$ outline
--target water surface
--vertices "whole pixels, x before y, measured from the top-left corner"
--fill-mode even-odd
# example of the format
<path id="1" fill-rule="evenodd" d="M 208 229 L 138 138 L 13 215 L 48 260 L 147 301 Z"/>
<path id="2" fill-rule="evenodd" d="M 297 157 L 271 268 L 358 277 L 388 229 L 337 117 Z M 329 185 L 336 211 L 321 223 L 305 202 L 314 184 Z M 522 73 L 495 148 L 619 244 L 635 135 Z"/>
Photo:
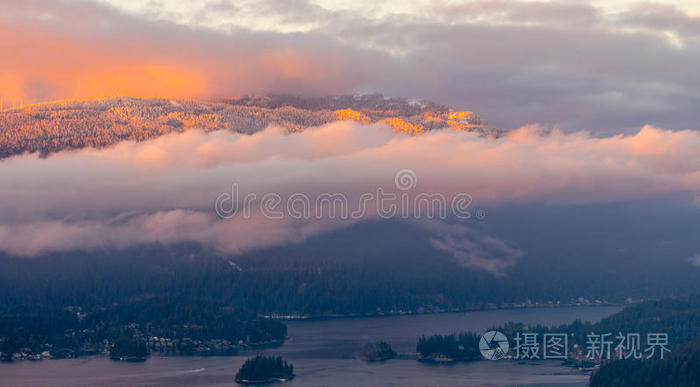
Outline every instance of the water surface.
<path id="1" fill-rule="evenodd" d="M 382 363 L 366 363 L 354 358 L 365 341 L 387 340 L 397 352 L 414 352 L 417 338 L 421 335 L 467 331 L 480 332 L 509 321 L 516 321 L 528 324 L 561 325 L 575 320 L 596 321 L 617 311 L 620 307 L 562 307 L 550 308 L 516 309 L 443 314 L 299 321 L 289 321 L 289 339 L 283 347 L 246 353 L 230 357 L 165 357 L 153 356 L 145 363 L 122 363 L 99 357 L 53 360 L 33 362 L 29 361 L 0 364 L 0 386 L 7 387 L 32 386 L 63 387 L 86 386 L 235 386 L 233 375 L 248 356 L 259 352 L 282 355 L 294 364 L 297 377 L 284 387 L 360 386 L 586 386 L 588 377 L 573 369 L 560 366 L 558 361 L 544 361 L 521 363 L 510 361 L 485 361 L 438 366 L 425 364 L 412 360 L 395 359 Z"/>

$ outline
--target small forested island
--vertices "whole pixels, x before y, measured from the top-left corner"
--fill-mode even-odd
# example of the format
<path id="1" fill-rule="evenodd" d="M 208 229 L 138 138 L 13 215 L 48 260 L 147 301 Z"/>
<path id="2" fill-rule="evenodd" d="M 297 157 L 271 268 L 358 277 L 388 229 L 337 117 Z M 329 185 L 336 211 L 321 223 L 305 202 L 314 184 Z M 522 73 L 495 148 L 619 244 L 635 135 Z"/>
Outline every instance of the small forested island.
<path id="1" fill-rule="evenodd" d="M 465 333 L 446 335 L 433 335 L 428 338 L 421 336 L 418 341 L 416 348 L 419 361 L 442 363 L 461 361 L 471 361 L 480 360 L 481 356 L 478 348 L 479 340 L 479 336 L 470 332 Z"/>
<path id="2" fill-rule="evenodd" d="M 359 356 L 360 359 L 366 361 L 383 361 L 395 358 L 396 354 L 388 343 L 384 341 L 377 341 L 379 342 L 369 343 L 365 344 Z"/>
<path id="3" fill-rule="evenodd" d="M 275 382 L 283 382 L 291 380 L 295 377 L 293 365 L 289 364 L 280 357 L 270 357 L 259 355 L 255 357 L 247 359 L 236 374 L 235 379 L 236 383 L 243 384 L 255 384 Z"/>

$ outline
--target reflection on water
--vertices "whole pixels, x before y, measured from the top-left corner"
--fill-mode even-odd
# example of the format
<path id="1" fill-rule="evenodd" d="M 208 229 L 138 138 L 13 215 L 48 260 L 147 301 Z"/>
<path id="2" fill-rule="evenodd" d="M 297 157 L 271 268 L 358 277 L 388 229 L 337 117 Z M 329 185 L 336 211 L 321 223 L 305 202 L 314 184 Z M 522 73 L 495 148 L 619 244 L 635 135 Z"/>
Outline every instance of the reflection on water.
<path id="1" fill-rule="evenodd" d="M 514 385 L 569 386 L 586 386 L 587 377 L 572 369 L 559 366 L 557 361 L 519 363 L 512 361 L 485 361 L 438 366 L 423 364 L 413 360 L 393 360 L 383 363 L 366 363 L 353 358 L 365 342 L 382 339 L 390 342 L 397 352 L 412 352 L 417 339 L 421 334 L 448 333 L 469 330 L 481 333 L 490 327 L 510 321 L 517 321 L 529 324 L 559 325 L 578 319 L 596 321 L 619 310 L 619 307 L 567 307 L 550 309 L 520 309 L 452 314 L 304 321 L 289 322 L 289 341 L 282 347 L 263 351 L 272 354 L 280 354 L 291 360 L 295 367 L 297 378 L 284 386 L 510 386 Z M 232 386 L 234 374 L 249 353 L 233 357 L 153 357 L 143 363 L 121 363 L 102 358 L 73 359 L 32 362 L 27 361 L 0 365 L 0 386 L 13 386 Z"/>

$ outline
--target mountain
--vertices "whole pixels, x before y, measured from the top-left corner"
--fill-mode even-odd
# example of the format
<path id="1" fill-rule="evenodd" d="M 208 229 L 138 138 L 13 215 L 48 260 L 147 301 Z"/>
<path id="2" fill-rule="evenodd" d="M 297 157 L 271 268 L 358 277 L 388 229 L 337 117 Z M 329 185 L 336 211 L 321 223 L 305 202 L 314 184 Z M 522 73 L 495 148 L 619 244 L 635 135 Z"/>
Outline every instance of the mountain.
<path id="1" fill-rule="evenodd" d="M 624 303 L 628 297 L 635 300 L 700 293 L 698 270 L 686 260 L 696 249 L 700 231 L 697 213 L 666 203 L 644 201 L 626 207 L 606 205 L 562 209 L 552 205 L 529 205 L 487 209 L 490 216 L 479 223 L 468 223 L 469 233 L 486 240 L 501 239 L 524 252 L 500 277 L 477 266 L 466 264 L 448 251 L 436 249 L 434 241 L 445 238 L 440 232 L 397 220 L 365 221 L 294 243 L 260 249 L 237 255 L 224 255 L 203 245 L 139 245 L 121 249 L 51 253 L 29 259 L 0 255 L 0 312 L 15 307 L 79 307 L 88 312 L 146 297 L 194 296 L 241 307 L 265 315 L 303 315 L 307 316 L 364 315 L 456 310 L 521 305 Z M 627 223 L 638 223 L 651 218 L 657 219 L 642 229 L 620 233 Z M 482 254 L 487 247 L 470 238 L 473 252 Z M 487 259 L 500 260 L 499 251 L 491 251 Z M 566 227 L 560 227 L 564 219 L 575 219 Z M 596 232 L 584 232 L 597 226 Z"/>
<path id="2" fill-rule="evenodd" d="M 89 147 L 99 148 L 109 146 L 123 140 L 145 141 L 165 134 L 192 129 L 201 129 L 206 131 L 225 130 L 248 134 L 262 130 L 270 125 L 280 126 L 291 132 L 299 132 L 308 128 L 342 120 L 352 120 L 365 124 L 384 122 L 398 132 L 416 135 L 437 129 L 447 128 L 475 132 L 483 136 L 498 137 L 503 132 L 488 125 L 485 121 L 470 111 L 456 111 L 433 102 L 386 97 L 379 94 L 349 96 L 303 97 L 284 95 L 252 96 L 205 101 L 193 100 L 175 100 L 159 98 L 107 97 L 85 100 L 70 100 L 29 105 L 0 112 L 0 159 L 30 151 L 45 155 L 62 150 Z"/>

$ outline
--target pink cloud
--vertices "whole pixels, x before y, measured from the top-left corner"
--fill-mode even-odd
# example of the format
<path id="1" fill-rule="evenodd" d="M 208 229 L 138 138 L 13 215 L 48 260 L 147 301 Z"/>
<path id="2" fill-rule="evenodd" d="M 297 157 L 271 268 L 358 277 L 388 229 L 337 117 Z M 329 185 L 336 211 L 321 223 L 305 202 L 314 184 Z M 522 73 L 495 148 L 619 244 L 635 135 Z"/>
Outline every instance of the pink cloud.
<path id="1" fill-rule="evenodd" d="M 470 194 L 476 206 L 528 201 L 567 203 L 602 203 L 700 192 L 700 133 L 696 131 L 669 131 L 646 126 L 634 135 L 599 138 L 583 133 L 547 132 L 529 125 L 493 141 L 467 132 L 436 131 L 420 136 L 398 135 L 383 125 L 362 125 L 345 120 L 291 135 L 273 127 L 249 136 L 222 131 L 206 134 L 198 130 L 169 135 L 141 143 L 123 142 L 111 148 L 61 152 L 44 159 L 30 154 L 0 161 L 0 249 L 13 254 L 30 255 L 51 251 L 151 243 L 199 242 L 233 254 L 267 246 L 288 243 L 359 220 L 379 218 L 376 199 L 367 203 L 367 211 L 357 218 L 332 218 L 326 215 L 299 219 L 286 215 L 281 219 L 267 218 L 260 208 L 260 199 L 267 193 L 278 193 L 283 199 L 297 193 L 313 198 L 323 193 L 344 195 L 350 204 L 349 213 L 358 210 L 361 195 L 382 189 L 414 199 L 423 193 L 440 193 L 449 198 L 461 193 Z M 232 183 L 239 187 L 241 196 L 251 193 L 258 195 L 249 218 L 218 219 L 214 206 L 218 196 L 231 190 Z M 407 191 L 396 190 L 394 175 L 403 168 L 416 173 L 415 187 Z M 469 250 L 469 246 L 441 241 L 442 248 Z"/>

